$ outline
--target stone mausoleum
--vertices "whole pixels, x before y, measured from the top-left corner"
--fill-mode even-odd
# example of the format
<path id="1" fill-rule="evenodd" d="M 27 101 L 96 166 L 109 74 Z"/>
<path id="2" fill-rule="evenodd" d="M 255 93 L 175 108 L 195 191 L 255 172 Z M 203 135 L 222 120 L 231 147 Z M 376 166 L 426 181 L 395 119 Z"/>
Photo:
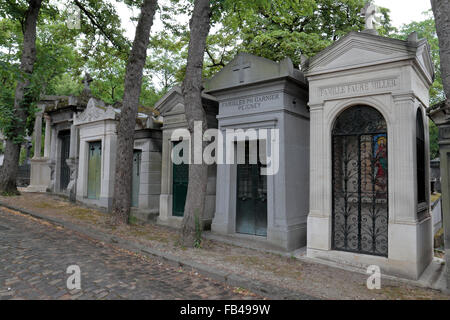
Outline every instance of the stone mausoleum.
<path id="1" fill-rule="evenodd" d="M 424 40 L 418 40 L 414 32 L 406 41 L 382 37 L 370 32 L 351 32 L 309 60 L 305 71 L 309 82 L 309 103 L 311 124 L 310 137 L 310 200 L 309 204 L 307 256 L 346 262 L 360 266 L 369 264 L 378 265 L 385 272 L 417 279 L 431 261 L 433 254 L 430 210 L 428 122 L 425 111 L 428 107 L 429 96 L 428 91 L 433 81 L 434 73 L 428 43 Z"/>
<path id="2" fill-rule="evenodd" d="M 380 266 L 382 273 L 417 279 L 433 259 L 432 226 L 430 211 L 430 185 L 428 124 L 426 114 L 434 73 L 428 44 L 413 32 L 406 41 L 378 36 L 367 19 L 367 29 L 362 32 L 351 32 L 296 68 L 288 58 L 278 62 L 241 52 L 223 69 L 204 83 L 203 104 L 208 116 L 208 128 L 216 128 L 225 136 L 228 131 L 245 133 L 230 140 L 218 140 L 231 155 L 225 162 L 210 165 L 203 224 L 221 237 L 254 242 L 272 249 L 292 252 L 299 248 L 306 248 L 307 257 L 334 261 L 359 267 Z M 67 193 L 74 200 L 110 208 L 114 183 L 115 156 L 119 108 L 109 106 L 95 98 L 49 97 L 40 102 L 35 127 L 36 146 L 40 145 L 43 117 L 45 121 L 45 157 L 36 154 L 32 162 L 31 184 L 27 191 Z M 138 114 L 135 131 L 132 202 L 136 215 L 146 222 L 155 214 L 159 223 L 179 228 L 182 219 L 189 180 L 187 164 L 173 164 L 171 153 L 181 143 L 189 143 L 189 131 L 183 136 L 178 129 L 187 129 L 182 89 L 174 87 L 157 103 L 153 114 Z M 265 129 L 266 135 L 258 134 Z"/>
<path id="3" fill-rule="evenodd" d="M 43 96 L 38 104 L 39 111 L 36 116 L 34 133 L 35 147 L 35 154 L 31 161 L 31 177 L 30 185 L 24 190 L 30 192 L 51 192 L 68 196 L 72 200 L 107 209 L 111 208 L 114 184 L 115 157 L 117 136 L 116 128 L 120 109 L 107 105 L 102 101 L 91 96 L 88 84 L 89 80 L 85 80 L 85 87 L 83 92 L 79 97 L 69 96 Z M 143 221 L 149 221 L 156 216 L 159 210 L 159 203 L 161 180 L 161 153 L 162 149 L 161 140 L 162 136 L 160 125 L 155 116 L 140 111 L 136 119 L 132 180 L 132 214 Z M 44 157 L 37 151 L 41 149 L 42 122 L 45 118 Z"/>
<path id="4" fill-rule="evenodd" d="M 160 224 L 176 227 L 180 227 L 184 214 L 184 207 L 186 199 L 189 176 L 189 167 L 187 163 L 175 164 L 172 161 L 172 152 L 174 147 L 178 144 L 185 144 L 186 149 L 189 149 L 190 135 L 187 131 L 184 102 L 180 86 L 175 86 L 163 97 L 156 103 L 155 108 L 163 120 L 162 137 L 161 188 L 159 214 L 157 221 Z M 207 193 L 204 213 L 202 219 L 202 225 L 206 228 L 210 227 L 215 210 L 216 194 L 216 165 L 210 165 L 208 171 L 208 176 Z M 202 102 L 207 114 L 208 128 L 217 128 L 217 120 L 218 104 L 215 98 L 206 94 L 202 94 Z M 181 135 L 174 135 L 175 129 L 182 133 Z"/>
<path id="5" fill-rule="evenodd" d="M 206 83 L 206 92 L 219 100 L 218 127 L 224 137 L 227 130 L 241 130 L 246 134 L 233 140 L 234 157 L 237 157 L 239 143 L 245 147 L 245 163 L 217 164 L 217 186 L 216 209 L 211 231 L 221 234 L 247 236 L 282 250 L 294 250 L 306 244 L 306 222 L 308 210 L 309 150 L 309 114 L 307 110 L 308 91 L 304 74 L 293 67 L 292 61 L 288 58 L 278 63 L 267 59 L 244 53 L 240 53 L 226 66 Z M 250 163 L 250 147 L 253 142 L 257 149 L 262 148 L 263 152 L 259 151 L 256 163 Z M 274 174 L 263 175 L 262 170 L 269 165 L 276 166 Z M 267 129 L 267 136 L 251 135 L 250 129 L 254 129 L 257 134 L 259 129 Z M 227 153 L 227 140 L 223 139 L 223 146 Z M 273 158 L 275 152 L 278 159 Z"/>

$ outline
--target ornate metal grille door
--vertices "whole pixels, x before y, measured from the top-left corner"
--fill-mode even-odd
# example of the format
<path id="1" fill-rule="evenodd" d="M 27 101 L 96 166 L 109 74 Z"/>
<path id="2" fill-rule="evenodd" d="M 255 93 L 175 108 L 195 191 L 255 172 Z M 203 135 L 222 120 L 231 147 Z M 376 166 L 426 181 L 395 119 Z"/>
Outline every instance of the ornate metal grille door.
<path id="1" fill-rule="evenodd" d="M 387 132 L 386 123 L 382 115 L 376 109 L 366 106 L 358 106 L 347 109 L 339 116 L 333 130 L 333 235 L 332 239 L 333 249 L 382 256 L 388 256 L 388 183 Z"/>

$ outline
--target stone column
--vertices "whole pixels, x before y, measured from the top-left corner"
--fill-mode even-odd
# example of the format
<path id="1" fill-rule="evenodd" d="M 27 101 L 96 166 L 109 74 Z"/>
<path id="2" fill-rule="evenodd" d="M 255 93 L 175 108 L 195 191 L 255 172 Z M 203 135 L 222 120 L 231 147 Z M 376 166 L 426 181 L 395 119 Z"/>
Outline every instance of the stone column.
<path id="1" fill-rule="evenodd" d="M 55 174 L 56 154 L 56 149 L 57 131 L 55 127 L 51 129 L 51 130 L 50 155 L 49 160 L 48 158 L 47 163 L 50 169 L 50 180 L 49 189 L 54 192 L 55 180 Z"/>
<path id="2" fill-rule="evenodd" d="M 50 171 L 47 165 L 47 158 L 41 157 L 42 135 L 42 121 L 44 110 L 44 106 L 40 105 L 35 117 L 34 132 L 34 153 L 33 157 L 30 161 L 30 185 L 24 190 L 30 192 L 46 192 L 47 189 L 50 183 Z M 45 131 L 48 131 L 47 127 Z"/>
<path id="3" fill-rule="evenodd" d="M 77 129 L 73 123 L 72 124 L 70 130 L 70 144 L 69 157 L 71 158 L 75 158 L 77 154 L 76 155 L 77 145 Z"/>
<path id="4" fill-rule="evenodd" d="M 40 158 L 41 156 L 41 152 L 40 154 L 41 149 L 41 145 L 42 127 L 42 118 L 43 114 L 42 112 L 38 112 L 35 117 L 34 134 L 35 141 L 34 152 L 34 158 Z"/>
<path id="5" fill-rule="evenodd" d="M 46 125 L 45 130 L 45 137 L 44 152 L 44 156 L 45 158 L 49 158 L 50 157 L 51 141 L 51 119 L 49 115 L 45 114 L 44 117 Z"/>

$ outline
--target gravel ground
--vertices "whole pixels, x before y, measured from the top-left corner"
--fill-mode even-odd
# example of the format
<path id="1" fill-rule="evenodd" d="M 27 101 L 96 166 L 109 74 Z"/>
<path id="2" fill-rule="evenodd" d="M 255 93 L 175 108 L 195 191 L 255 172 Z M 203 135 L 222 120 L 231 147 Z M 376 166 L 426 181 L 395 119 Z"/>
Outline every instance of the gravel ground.
<path id="1" fill-rule="evenodd" d="M 0 197 L 0 201 L 22 208 L 101 231 L 121 238 L 139 243 L 160 251 L 195 261 L 229 273 L 237 274 L 249 278 L 323 299 L 450 299 L 450 296 L 434 290 L 416 287 L 400 282 L 383 279 L 381 290 L 370 290 L 366 288 L 367 275 L 334 268 L 320 264 L 306 262 L 276 254 L 267 253 L 208 240 L 203 241 L 201 249 L 182 248 L 177 243 L 178 235 L 176 230 L 153 224 L 141 225 L 111 226 L 108 214 L 100 211 L 73 204 L 57 196 L 39 193 L 10 197 Z"/>

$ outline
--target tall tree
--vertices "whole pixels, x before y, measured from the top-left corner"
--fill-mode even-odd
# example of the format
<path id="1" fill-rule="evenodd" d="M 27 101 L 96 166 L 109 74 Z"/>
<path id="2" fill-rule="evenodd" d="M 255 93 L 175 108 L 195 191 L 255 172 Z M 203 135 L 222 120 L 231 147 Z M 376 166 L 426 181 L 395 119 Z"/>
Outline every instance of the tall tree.
<path id="1" fill-rule="evenodd" d="M 185 78 L 183 82 L 182 89 L 185 107 L 185 112 L 189 130 L 193 137 L 194 126 L 194 122 L 201 121 L 203 133 L 207 129 L 206 114 L 202 104 L 201 92 L 203 91 L 202 80 L 203 63 L 207 37 L 210 29 L 211 9 L 209 0 L 195 0 L 193 13 L 190 22 L 190 37 Z M 181 231 L 181 241 L 184 246 L 194 246 L 196 241 L 196 228 L 202 228 L 201 222 L 205 205 L 207 181 L 208 165 L 202 162 L 201 164 L 195 164 L 191 163 L 189 166 L 189 180 L 183 221 Z M 200 142 L 196 141 L 192 144 L 191 153 L 191 158 L 193 158 L 194 152 L 200 152 L 193 147 Z M 203 154 L 202 150 L 199 151 Z"/>
<path id="2" fill-rule="evenodd" d="M 443 88 L 445 95 L 445 109 L 450 110 L 450 0 L 431 0 L 432 9 L 435 19 L 436 32 L 439 40 L 440 64 L 440 69 Z M 445 241 L 447 273 L 447 289 L 450 289 L 450 258 L 448 254 L 450 236 L 449 236 L 450 216 L 448 210 L 448 196 L 444 191 L 449 189 L 443 187 L 444 192 L 443 197 L 444 204 L 443 205 Z M 445 175 L 448 175 L 448 172 L 441 172 Z M 441 161 L 448 161 L 445 159 L 441 159 Z"/>
<path id="3" fill-rule="evenodd" d="M 432 9 L 435 19 L 436 32 L 438 37 L 439 43 L 440 66 L 440 70 L 442 82 L 443 89 L 446 97 L 446 107 L 450 108 L 450 38 L 450 0 L 431 0 Z"/>
<path id="4" fill-rule="evenodd" d="M 117 142 L 116 163 L 114 191 L 112 207 L 112 212 L 114 217 L 115 223 L 127 223 L 129 218 L 131 203 L 132 166 L 133 160 L 134 133 L 141 89 L 144 65 L 145 66 L 149 42 L 150 32 L 154 16 L 157 6 L 157 0 L 144 0 L 141 9 L 141 13 L 138 22 L 135 37 L 128 61 L 125 77 L 123 103 L 117 130 L 118 138 Z"/>
<path id="5" fill-rule="evenodd" d="M 11 124 L 4 133 L 7 137 L 4 162 L 0 170 L 0 193 L 17 193 L 16 178 L 19 163 L 20 149 L 25 130 L 27 120 L 29 112 L 30 102 L 29 86 L 36 58 L 36 29 L 38 18 L 42 3 L 42 0 L 28 0 L 29 4 L 24 16 L 23 29 L 23 46 L 20 67 L 21 76 L 18 82 L 15 90 L 14 107 L 14 116 L 11 120 Z"/>

